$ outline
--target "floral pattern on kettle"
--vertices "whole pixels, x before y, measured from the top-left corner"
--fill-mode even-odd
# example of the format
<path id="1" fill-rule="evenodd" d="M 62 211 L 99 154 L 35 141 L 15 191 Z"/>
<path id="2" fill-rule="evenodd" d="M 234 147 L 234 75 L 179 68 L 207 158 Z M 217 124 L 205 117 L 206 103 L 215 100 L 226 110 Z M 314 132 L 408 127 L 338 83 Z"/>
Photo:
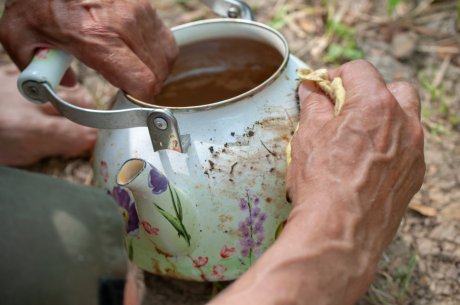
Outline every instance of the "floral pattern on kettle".
<path id="1" fill-rule="evenodd" d="M 151 166 L 151 168 L 149 174 L 148 184 L 152 191 L 152 193 L 157 195 L 162 193 L 166 191 L 168 187 L 169 183 L 166 177 L 158 171 L 155 167 Z"/>
<path id="2" fill-rule="evenodd" d="M 183 222 L 183 212 L 181 200 L 179 195 L 175 188 L 170 186 L 168 179 L 154 167 L 150 165 L 150 169 L 148 183 L 149 187 L 154 195 L 159 195 L 163 193 L 169 189 L 169 193 L 173 209 L 174 209 L 174 214 L 170 213 L 164 209 L 154 202 L 153 203 L 159 212 L 174 228 L 177 232 L 179 237 L 184 238 L 189 247 L 190 245 L 191 236 L 188 232 Z"/>
<path id="3" fill-rule="evenodd" d="M 259 256 L 261 252 L 261 246 L 265 237 L 265 233 L 264 224 L 267 218 L 267 214 L 261 211 L 260 206 L 259 208 L 260 201 L 259 197 L 255 196 L 251 197 L 248 192 L 245 198 L 240 198 L 239 205 L 240 210 L 247 213 L 247 217 L 243 220 L 239 222 L 238 227 L 240 250 L 241 256 L 248 257 L 251 265 L 253 255 Z"/>
<path id="4" fill-rule="evenodd" d="M 118 204 L 120 208 L 123 217 L 125 221 L 126 229 L 127 233 L 135 232 L 139 227 L 139 220 L 135 206 L 134 200 L 132 201 L 128 191 L 123 188 L 119 186 L 115 186 L 110 193 L 111 195 Z"/>

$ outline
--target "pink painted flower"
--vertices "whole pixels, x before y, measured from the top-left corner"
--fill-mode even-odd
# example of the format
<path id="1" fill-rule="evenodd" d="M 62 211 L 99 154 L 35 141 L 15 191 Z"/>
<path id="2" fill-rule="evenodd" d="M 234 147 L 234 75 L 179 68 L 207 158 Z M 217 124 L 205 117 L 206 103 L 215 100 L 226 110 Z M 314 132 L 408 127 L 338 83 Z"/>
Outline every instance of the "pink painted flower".
<path id="1" fill-rule="evenodd" d="M 197 259 L 193 260 L 194 267 L 196 268 L 200 268 L 204 266 L 208 263 L 208 257 L 205 257 L 199 256 Z"/>
<path id="2" fill-rule="evenodd" d="M 48 54 L 48 49 L 46 48 L 39 48 L 36 53 L 35 56 L 38 58 L 42 59 L 46 59 Z"/>
<path id="3" fill-rule="evenodd" d="M 109 175 L 108 170 L 108 166 L 106 162 L 102 160 L 100 166 L 99 171 L 99 175 L 103 178 L 104 182 L 107 182 L 108 180 Z"/>
<path id="4" fill-rule="evenodd" d="M 223 279 L 224 275 L 224 272 L 228 270 L 229 269 L 219 264 L 218 264 L 214 266 L 213 267 L 213 271 L 212 276 L 217 279 Z"/>
<path id="5" fill-rule="evenodd" d="M 223 258 L 227 258 L 231 256 L 235 253 L 235 248 L 233 247 L 229 247 L 226 245 L 224 245 L 220 252 L 220 256 Z"/>
<path id="6" fill-rule="evenodd" d="M 160 230 L 158 227 L 152 227 L 152 229 L 151 230 L 154 235 L 158 235 L 158 234 Z"/>
<path id="7" fill-rule="evenodd" d="M 142 221 L 141 223 L 144 229 L 149 235 L 153 234 L 154 235 L 158 235 L 159 231 L 160 231 L 158 227 L 152 227 L 150 223 L 147 221 Z"/>

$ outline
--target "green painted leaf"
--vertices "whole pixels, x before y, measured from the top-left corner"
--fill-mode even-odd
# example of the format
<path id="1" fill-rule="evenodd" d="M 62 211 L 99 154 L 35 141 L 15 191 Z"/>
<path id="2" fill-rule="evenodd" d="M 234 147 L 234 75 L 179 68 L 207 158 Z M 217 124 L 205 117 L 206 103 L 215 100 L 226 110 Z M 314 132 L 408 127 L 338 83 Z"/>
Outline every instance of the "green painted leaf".
<path id="1" fill-rule="evenodd" d="M 182 222 L 183 218 L 182 206 L 179 195 L 178 194 L 176 190 L 175 193 L 177 201 L 178 215 L 179 220 L 181 220 Z"/>
<path id="2" fill-rule="evenodd" d="M 178 216 L 178 210 L 175 199 L 174 198 L 173 192 L 171 187 L 169 186 L 170 197 L 172 201 L 173 206 L 176 216 Z"/>
<path id="3" fill-rule="evenodd" d="M 177 218 L 156 204 L 155 205 L 158 210 L 162 215 L 174 228 L 177 232 L 179 237 L 183 237 L 186 241 L 189 246 L 190 246 L 190 241 L 191 237 L 186 230 L 184 225 Z"/>

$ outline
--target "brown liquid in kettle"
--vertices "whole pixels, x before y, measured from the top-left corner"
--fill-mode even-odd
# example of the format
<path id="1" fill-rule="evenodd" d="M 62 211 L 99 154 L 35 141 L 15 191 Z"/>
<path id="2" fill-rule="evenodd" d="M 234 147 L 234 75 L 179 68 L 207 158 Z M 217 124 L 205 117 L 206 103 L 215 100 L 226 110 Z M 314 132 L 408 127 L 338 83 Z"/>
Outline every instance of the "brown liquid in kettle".
<path id="1" fill-rule="evenodd" d="M 155 99 L 154 104 L 168 107 L 186 107 L 208 104 L 231 98 L 246 92 L 262 83 L 275 73 L 283 61 L 282 55 L 270 45 L 259 41 L 242 38 L 220 38 L 201 41 L 182 46 L 179 51 L 179 55 L 174 67 L 161 92 Z"/>

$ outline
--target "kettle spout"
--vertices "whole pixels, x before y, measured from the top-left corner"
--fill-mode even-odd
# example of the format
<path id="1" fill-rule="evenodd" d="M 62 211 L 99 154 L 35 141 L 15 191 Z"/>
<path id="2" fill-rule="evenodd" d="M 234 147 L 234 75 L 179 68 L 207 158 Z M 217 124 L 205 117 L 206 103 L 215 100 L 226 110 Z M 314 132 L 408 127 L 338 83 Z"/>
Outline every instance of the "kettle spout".
<path id="1" fill-rule="evenodd" d="M 117 175 L 117 185 L 130 189 L 133 193 L 143 187 L 142 183 L 139 183 L 140 178 L 136 180 L 146 168 L 147 162 L 141 159 L 128 159 L 122 166 L 119 171 Z"/>
<path id="2" fill-rule="evenodd" d="M 146 237 L 152 241 L 159 251 L 172 255 L 185 255 L 191 252 L 196 244 L 198 227 L 196 210 L 189 196 L 171 184 L 168 178 L 154 166 L 142 159 L 134 158 L 126 161 L 121 167 L 117 175 L 117 184 L 130 190 L 133 195 L 139 219 L 141 224 L 141 233 L 146 235 Z"/>

